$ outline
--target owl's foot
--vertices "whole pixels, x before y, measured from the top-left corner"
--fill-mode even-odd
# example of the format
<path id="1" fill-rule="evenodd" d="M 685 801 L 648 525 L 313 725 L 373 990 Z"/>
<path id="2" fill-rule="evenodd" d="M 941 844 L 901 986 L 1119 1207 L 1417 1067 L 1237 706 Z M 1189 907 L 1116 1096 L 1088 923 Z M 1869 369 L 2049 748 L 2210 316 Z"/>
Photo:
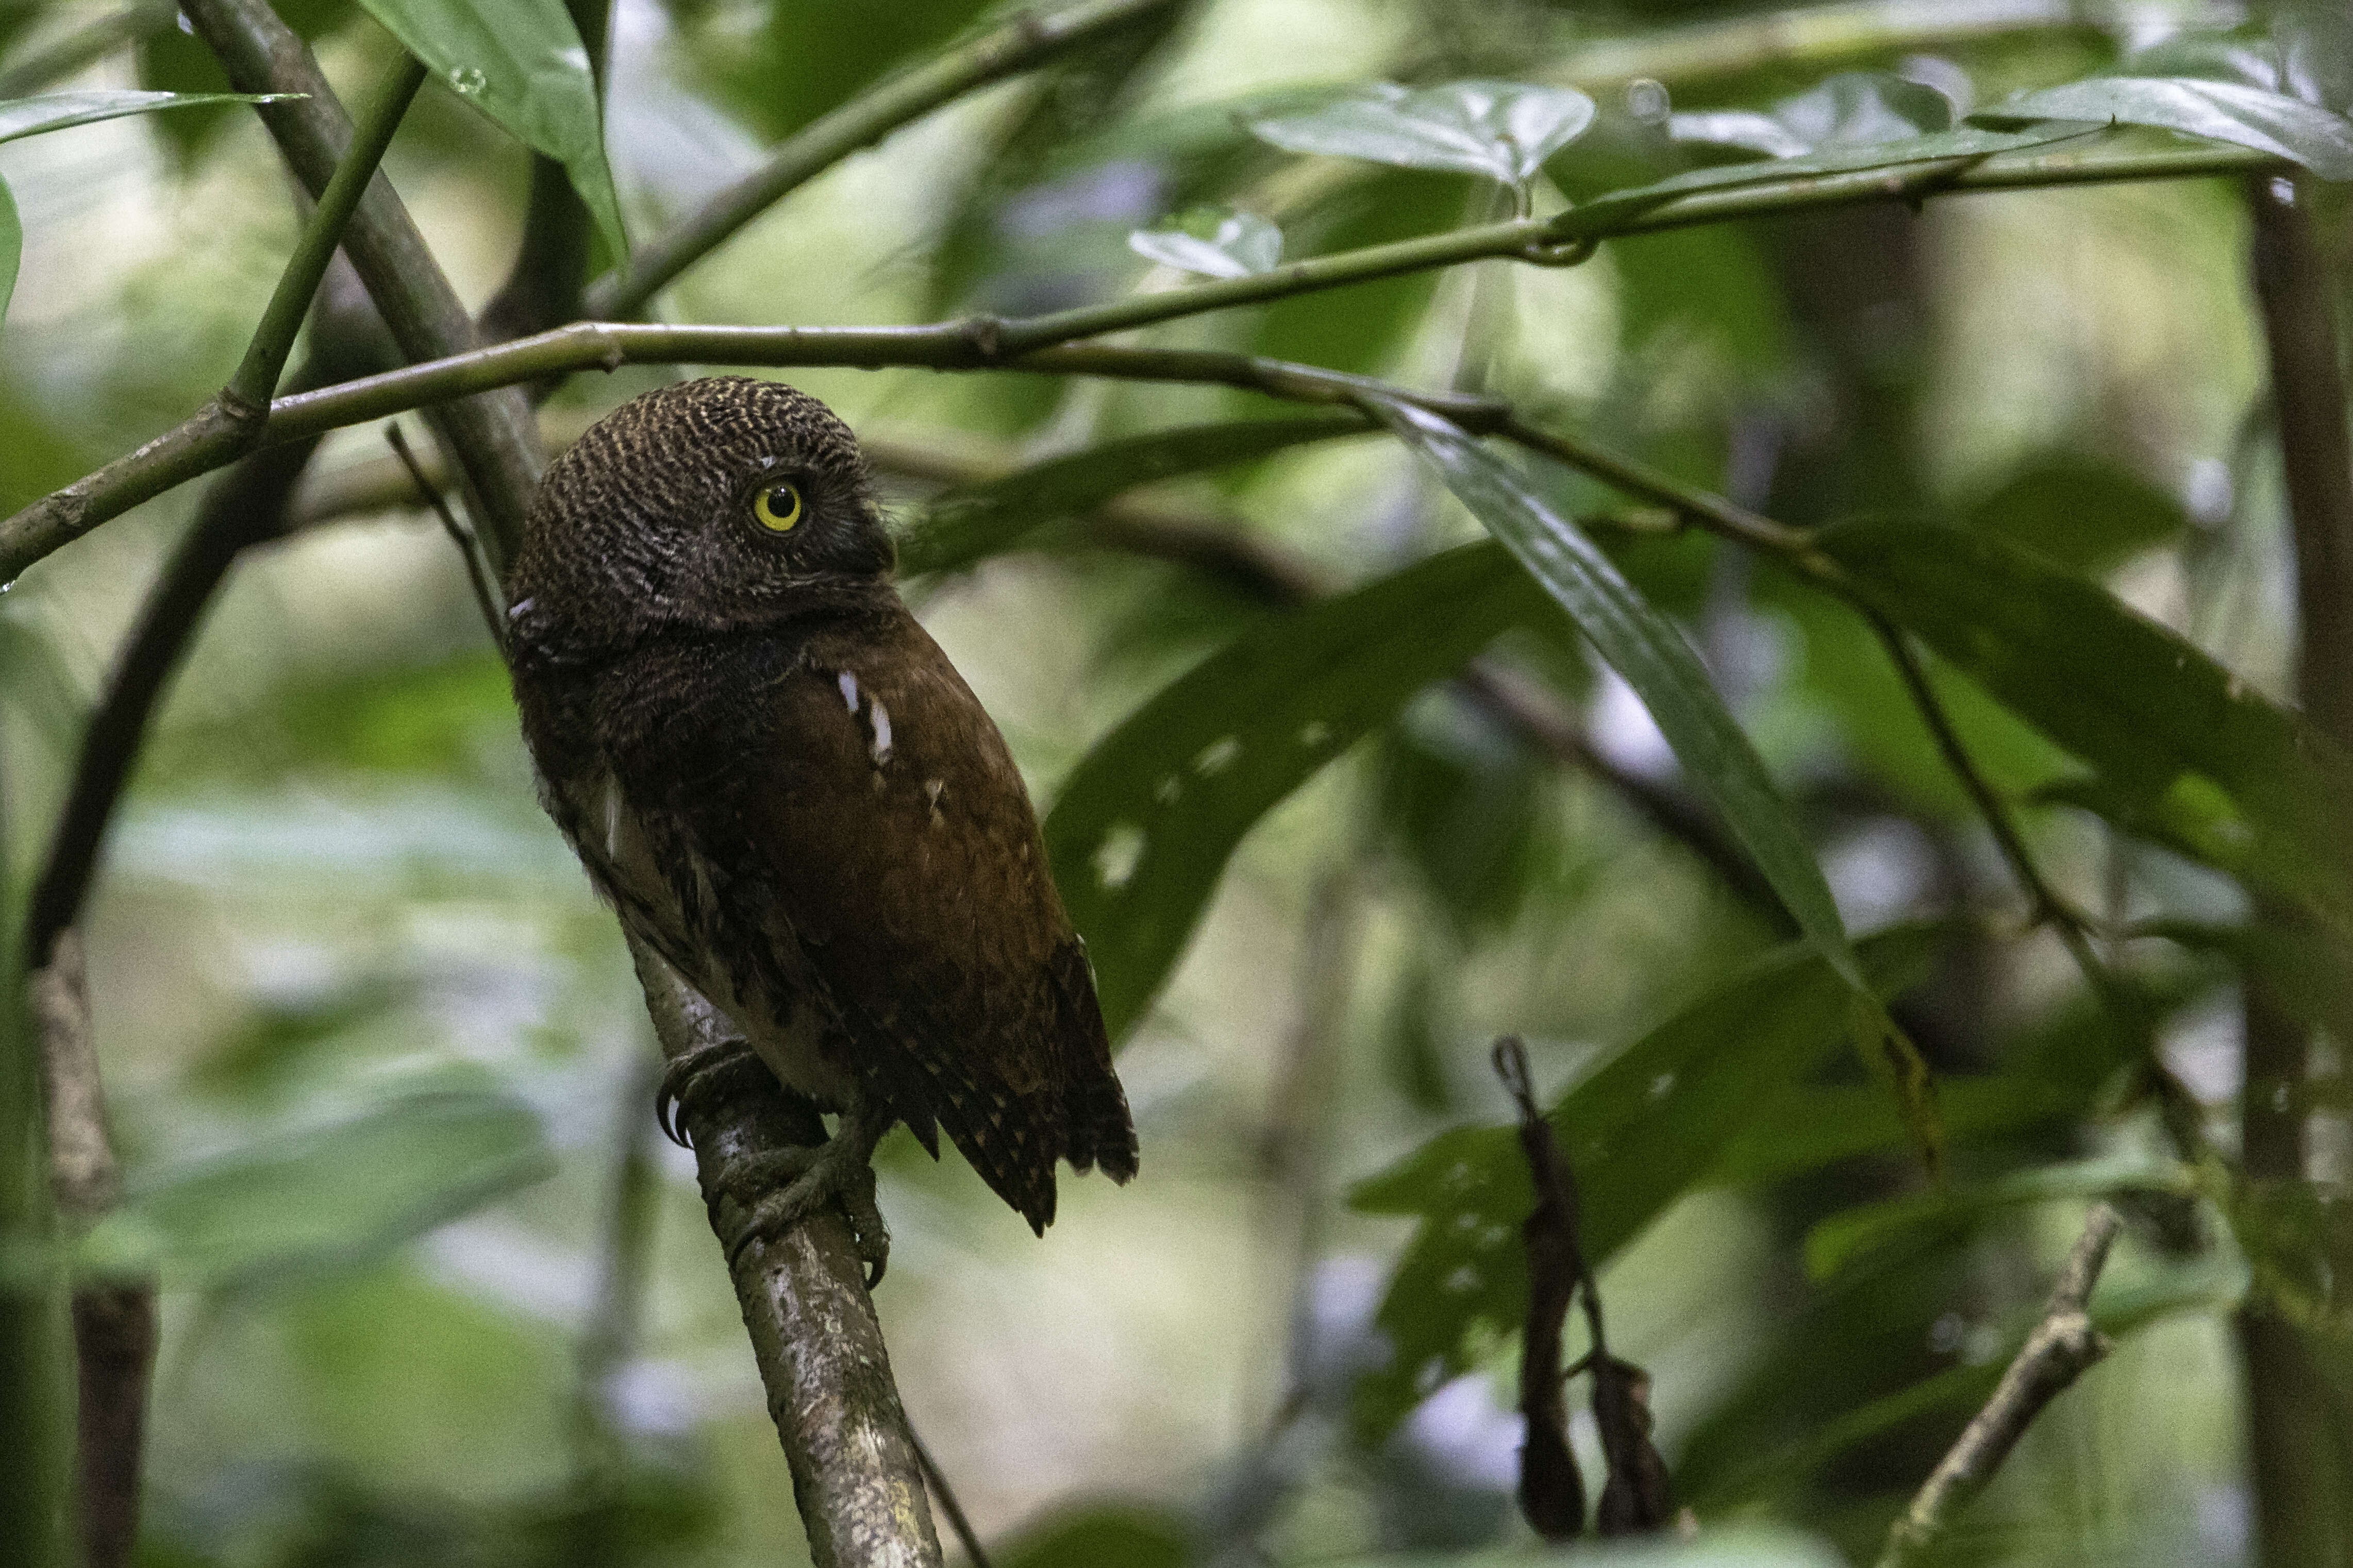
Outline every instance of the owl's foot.
<path id="1" fill-rule="evenodd" d="M 729 1038 L 712 1045 L 700 1046 L 668 1060 L 656 1096 L 656 1117 L 665 1135 L 681 1147 L 691 1147 L 684 1128 L 686 1116 L 706 1098 L 723 1091 L 744 1072 L 758 1074 L 763 1080 L 774 1081 L 768 1068 L 741 1039 Z"/>
<path id="2" fill-rule="evenodd" d="M 876 1202 L 871 1153 L 891 1120 L 859 1108 L 842 1113 L 837 1131 L 824 1143 L 816 1147 L 776 1150 L 730 1160 L 715 1175 L 720 1188 L 741 1201 L 749 1212 L 728 1246 L 730 1271 L 744 1248 L 754 1239 L 776 1237 L 829 1200 L 839 1200 L 849 1221 L 858 1255 L 867 1267 L 869 1289 L 880 1283 L 887 1267 L 890 1246 L 889 1234 Z"/>

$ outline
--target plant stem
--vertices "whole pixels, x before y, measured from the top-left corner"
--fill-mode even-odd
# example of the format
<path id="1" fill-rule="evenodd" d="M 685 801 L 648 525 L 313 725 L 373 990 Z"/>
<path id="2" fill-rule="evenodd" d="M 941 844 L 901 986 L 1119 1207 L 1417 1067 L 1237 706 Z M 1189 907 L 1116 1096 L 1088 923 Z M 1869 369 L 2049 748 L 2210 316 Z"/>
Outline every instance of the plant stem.
<path id="1" fill-rule="evenodd" d="M 1037 66 L 1080 44 L 1173 4 L 1175 0 L 1092 0 L 1053 13 L 1021 10 L 1006 21 L 836 109 L 781 143 L 760 168 L 713 197 L 678 227 L 632 257 L 625 268 L 598 278 L 588 289 L 585 307 L 591 317 L 617 319 L 635 315 L 652 296 L 797 187 L 842 159 L 911 121 L 974 89 Z"/>
<path id="2" fill-rule="evenodd" d="M 396 130 L 427 74 L 424 63 L 404 54 L 383 94 L 360 121 L 272 294 L 244 357 L 220 395 L 233 414 L 264 417 L 296 336 L 351 219 Z"/>
<path id="3" fill-rule="evenodd" d="M 2106 38 L 2073 0 L 1861 0 L 1848 4 L 1821 4 L 1655 30 L 1630 37 L 1594 42 L 1576 50 L 1554 78 L 1590 89 L 1644 77 L 1681 85 L 1721 81 L 1774 67 L 1816 69 L 1843 60 L 1937 49 L 2021 31 L 2046 37 L 2067 28 L 2096 42 Z"/>
<path id="4" fill-rule="evenodd" d="M 733 1280 L 818 1568 L 860 1568 L 883 1562 L 913 1568 L 939 1568 L 942 1559 L 925 1495 L 923 1477 L 891 1372 L 888 1352 L 848 1226 L 830 1205 L 771 1238 L 754 1237 L 734 1249 Z M 754 1087 L 699 1096 L 683 1111 L 715 1230 L 733 1249 L 743 1215 L 719 1179 L 722 1168 L 754 1153 L 823 1142 L 824 1129 L 813 1110 L 748 1072 Z M 669 1058 L 723 1047 L 736 1037 L 722 1016 L 655 954 L 631 943 L 661 1050 Z"/>
<path id="5" fill-rule="evenodd" d="M 2084 1309 L 2123 1221 L 2116 1209 L 2105 1202 L 2095 1204 L 2049 1299 L 2042 1316 L 1989 1399 L 1923 1486 L 1891 1531 L 1877 1568 L 1899 1568 L 1923 1559 L 1948 1525 L 1951 1517 L 1983 1489 L 2028 1427 L 2049 1404 L 2108 1352 L 2108 1341 L 2093 1327 Z"/>
<path id="6" fill-rule="evenodd" d="M 1917 200 L 1951 192 L 2261 172 L 2286 167 L 2277 160 L 2232 148 L 2095 158 L 2057 153 L 2008 166 L 1963 161 L 1690 194 L 1646 210 L 1581 221 L 1577 209 L 1547 221 L 1514 221 L 1312 259 L 1255 278 L 1229 279 L 1029 319 L 978 318 L 924 326 L 856 328 L 675 327 L 589 321 L 491 348 L 436 358 L 400 342 L 412 357 L 432 363 L 274 405 L 267 439 L 282 439 L 575 371 L 635 363 L 694 363 L 786 367 L 904 365 L 952 370 L 992 368 L 1222 382 L 1311 402 L 1347 402 L 1345 387 L 1375 384 L 1297 365 L 1270 375 L 1268 363 L 1241 355 L 1053 347 L 1063 341 L 1494 255 L 1562 265 L 1599 237 L 1888 199 Z M 0 582 L 128 507 L 226 461 L 232 452 L 203 416 L 0 523 Z M 539 463 L 522 422 L 520 394 L 487 429 L 490 455 L 462 465 L 478 490 L 481 464 L 505 464 L 522 482 L 495 488 L 526 496 Z M 1749 515 L 1713 501 L 1697 520 L 1769 548 Z M 484 542 L 501 561 L 521 519 L 493 514 Z M 239 88 L 305 91 L 306 77 L 238 79 Z M 259 0 L 190 0 L 198 12 L 249 7 Z M 1636 466 L 1616 459 L 1636 493 L 1654 493 Z M 1455 416 L 1437 396 L 1412 395 L 1421 405 Z M 1580 467 L 1596 455 L 1555 454 Z M 364 203 L 353 243 L 370 214 Z"/>

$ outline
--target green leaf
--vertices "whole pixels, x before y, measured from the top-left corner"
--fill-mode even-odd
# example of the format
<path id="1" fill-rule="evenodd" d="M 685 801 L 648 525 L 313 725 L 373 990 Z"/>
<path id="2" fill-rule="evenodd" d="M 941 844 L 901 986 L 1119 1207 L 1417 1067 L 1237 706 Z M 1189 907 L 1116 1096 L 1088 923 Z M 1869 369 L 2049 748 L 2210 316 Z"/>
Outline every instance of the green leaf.
<path id="1" fill-rule="evenodd" d="M 2133 611 L 2106 592 L 1996 539 L 1931 525 L 1871 520 L 1829 529 L 1818 541 L 1860 601 L 1908 628 L 2015 713 L 2097 772 L 2073 795 L 2126 831 L 2153 833 L 2218 866 L 2302 900 L 2347 924 L 2353 916 L 2353 757 L 2173 633 Z"/>
<path id="2" fill-rule="evenodd" d="M 1055 879 L 1094 965 L 1105 1019 L 1115 1038 L 1137 1020 L 1176 963 L 1232 850 L 1261 816 L 1370 729 L 1387 721 L 1416 690 L 1451 673 L 1513 623 L 1543 612 L 1544 601 L 1502 550 L 1483 544 L 1451 550 L 1355 591 L 1288 613 L 1252 628 L 1150 700 L 1088 752 L 1066 784 L 1043 828 Z"/>
<path id="3" fill-rule="evenodd" d="M 960 569 L 1016 546 L 1026 534 L 1058 519 L 1083 515 L 1129 489 L 1266 456 L 1293 446 L 1366 432 L 1369 422 L 1354 412 L 1340 411 L 1306 416 L 1189 426 L 1118 440 L 1030 466 L 1011 474 L 950 490 L 934 498 L 897 540 L 901 570 L 908 575 Z"/>
<path id="4" fill-rule="evenodd" d="M 2033 148 L 2086 134 L 2079 125 L 2057 125 L 2009 132 L 1968 127 L 1897 141 L 1841 147 L 1799 157 L 1772 158 L 1689 171 L 1651 184 L 1607 193 L 1576 207 L 1577 217 L 1605 227 L 1631 215 L 1686 195 L 1812 176 L 1855 173 L 1956 158 L 1979 158 Z"/>
<path id="5" fill-rule="evenodd" d="M 1778 101 L 1769 111 L 1722 110 L 1674 114 L 1668 123 L 1673 140 L 1745 148 L 1783 159 L 1826 148 L 1886 144 L 1951 130 L 1954 119 L 1952 103 L 1935 89 L 1902 77 L 1879 72 L 1842 72 L 1805 92 Z"/>
<path id="6" fill-rule="evenodd" d="M 554 1163 L 535 1111 L 511 1097 L 480 1092 L 435 1091 L 411 1095 L 338 1123 L 277 1137 L 135 1185 L 121 1206 L 99 1225 L 83 1246 L 84 1264 L 101 1273 L 133 1267 L 160 1267 L 168 1286 L 226 1286 L 375 1257 L 457 1215 L 550 1173 Z"/>
<path id="7" fill-rule="evenodd" d="M 1967 529 L 2003 539 L 2059 566 L 2080 573 L 2116 564 L 2131 554 L 2168 542 L 2187 527 L 2189 519 L 2179 497 L 2121 467 L 2062 447 L 2032 457 L 1969 508 L 1962 521 Z"/>
<path id="8" fill-rule="evenodd" d="M 1375 405 L 1395 433 L 1432 468 L 1453 493 L 1565 608 L 1597 651 L 1635 689 L 1677 756 L 1688 783 L 1720 812 L 1803 931 L 1837 972 L 1861 991 L 1862 979 L 1838 910 L 1811 849 L 1757 755 L 1679 630 L 1639 594 L 1604 554 L 1517 470 L 1444 418 L 1409 405 L 1384 400 Z"/>
<path id="9" fill-rule="evenodd" d="M 1237 278 L 1269 272 L 1280 262 L 1283 236 L 1278 225 L 1247 211 L 1235 211 L 1217 216 L 1213 230 L 1205 237 L 1180 228 L 1130 233 L 1129 248 L 1158 264 L 1217 278 Z"/>
<path id="10" fill-rule="evenodd" d="M 1413 91 L 1386 81 L 1309 112 L 1249 121 L 1251 133 L 1286 151 L 1359 159 L 1392 165 L 1482 175 L 1515 187 L 1525 187 L 1547 158 L 1585 132 L 1595 117 L 1594 100 L 1577 89 L 1472 79 Z"/>
<path id="11" fill-rule="evenodd" d="M 11 193 L 5 181 L 0 181 L 0 323 L 5 321 L 20 267 L 23 237 L 20 218 Z"/>
<path id="12" fill-rule="evenodd" d="M 2059 1201 L 2095 1199 L 2121 1192 L 2189 1194 L 2194 1190 L 2189 1173 L 2181 1166 L 2153 1163 L 2144 1154 L 2131 1153 L 2018 1171 L 1974 1186 L 1940 1188 L 1847 1208 L 1817 1223 L 1805 1237 L 1804 1255 L 1808 1276 L 1818 1281 L 1831 1278 L 1872 1252 L 1900 1243 L 1966 1230 L 1978 1217 L 2000 1209 Z"/>
<path id="13" fill-rule="evenodd" d="M 563 0 L 503 0 L 486 5 L 469 0 L 361 0 L 367 11 L 456 93 L 529 147 L 564 164 L 611 254 L 617 260 L 628 253 L 619 207 L 605 151 L 601 109 L 589 58 Z"/>
<path id="14" fill-rule="evenodd" d="M 1583 1249 L 1597 1268 L 1711 1171 L 1728 1142 L 1846 1039 L 1853 994 L 1814 947 L 1795 942 L 1769 953 L 1584 1074 L 1547 1113 L 1579 1183 Z M 1515 1131 L 1507 1127 L 1462 1127 L 1445 1132 L 1351 1194 L 1352 1205 L 1366 1212 L 1417 1215 L 1420 1223 L 1401 1255 L 1376 1321 L 1394 1348 L 1391 1363 L 1359 1382 L 1355 1410 L 1363 1432 L 1376 1441 L 1440 1382 L 1472 1368 L 1485 1340 L 1516 1331 L 1526 1306 L 1527 1282 L 1519 1227 L 1535 1203 Z M 1919 926 L 1865 939 L 1857 956 L 1877 995 L 1894 995 L 1925 973 L 1939 932 Z"/>
<path id="15" fill-rule="evenodd" d="M 0 101 L 0 142 L 79 125 L 143 113 L 210 105 L 271 102 L 302 95 L 277 94 L 261 95 L 155 92 L 127 89 L 110 89 L 65 92 Z"/>
<path id="16" fill-rule="evenodd" d="M 2147 126 L 2243 146 L 2293 161 L 2330 180 L 2353 180 L 2353 121 L 2314 104 L 2242 82 L 2192 77 L 2099 77 L 2016 95 L 1971 118 L 1996 124 L 2037 121 L 2099 121 Z"/>

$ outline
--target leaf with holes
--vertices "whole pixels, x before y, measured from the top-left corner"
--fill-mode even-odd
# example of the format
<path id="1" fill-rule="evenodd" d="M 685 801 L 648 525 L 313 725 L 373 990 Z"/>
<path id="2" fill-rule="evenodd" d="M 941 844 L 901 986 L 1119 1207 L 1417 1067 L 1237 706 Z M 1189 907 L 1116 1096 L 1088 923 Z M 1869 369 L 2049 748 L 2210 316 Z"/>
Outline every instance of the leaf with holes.
<path id="1" fill-rule="evenodd" d="M 1248 128 L 1261 139 L 1287 151 L 1359 159 L 1393 165 L 1482 175 L 1514 187 L 1525 187 L 1549 157 L 1580 135 L 1594 121 L 1594 100 L 1576 89 L 1481 79 L 1410 90 L 1385 81 L 1308 112 L 1252 120 Z"/>
<path id="2" fill-rule="evenodd" d="M 1281 258 L 1283 237 L 1278 225 L 1250 212 L 1235 211 L 1217 216 L 1214 226 L 1206 237 L 1181 228 L 1132 232 L 1127 242 L 1132 250 L 1160 265 L 1216 278 L 1247 277 L 1272 270 Z"/>
<path id="3" fill-rule="evenodd" d="M 1795 942 L 1767 955 L 1586 1072 L 1547 1113 L 1576 1173 L 1581 1198 L 1580 1240 L 1596 1268 L 1711 1171 L 1727 1142 L 1846 1040 L 1852 993 L 1815 948 Z M 1464 1126 L 1443 1133 L 1350 1194 L 1353 1207 L 1371 1213 L 1414 1215 L 1419 1222 L 1393 1274 L 1376 1321 L 1392 1344 L 1392 1361 L 1359 1382 L 1354 1406 L 1361 1432 L 1377 1441 L 1441 1381 L 1472 1368 L 1487 1341 L 1514 1331 L 1525 1310 L 1528 1285 L 1519 1230 L 1535 1200 L 1513 1128 Z M 1875 994 L 1892 997 L 1924 974 L 1939 936 L 1933 927 L 1886 932 L 1862 942 L 1858 958 Z"/>
<path id="4" fill-rule="evenodd" d="M 900 568 L 906 574 L 958 570 L 1018 545 L 1031 531 L 1056 520 L 1086 514 L 1131 488 L 1253 459 L 1298 445 L 1362 433 L 1372 427 L 1366 416 L 1345 410 L 1289 418 L 1187 426 L 1113 441 L 1025 468 L 1011 474 L 951 489 L 933 498 L 898 536 Z"/>
<path id="5" fill-rule="evenodd" d="M 563 0 L 502 0 L 488 6 L 467 0 L 361 0 L 366 10 L 458 95 L 528 146 L 564 165 L 613 258 L 626 257 L 627 243 L 605 148 L 601 106 L 588 55 Z"/>
<path id="6" fill-rule="evenodd" d="M 1717 808 L 1810 941 L 1859 992 L 1864 988 L 1842 921 L 1813 853 L 1765 769 L 1678 628 L 1641 596 L 1605 555 L 1515 468 L 1444 417 L 1409 405 L 1383 399 L 1376 405 L 1388 424 L 1567 611 L 1597 652 L 1633 687 L 1674 752 L 1692 787 Z"/>
<path id="7" fill-rule="evenodd" d="M 1260 817 L 1366 731 L 1390 719 L 1418 689 L 1453 672 L 1509 626 L 1546 611 L 1543 596 L 1499 548 L 1483 543 L 1446 552 L 1343 596 L 1318 602 L 1250 629 L 1149 700 L 1087 753 L 1063 788 L 1043 828 L 1053 872 L 1094 966 L 1106 1022 L 1116 1038 L 1138 1019 L 1176 963 L 1232 851 Z"/>
<path id="8" fill-rule="evenodd" d="M 167 1285 L 219 1287 L 367 1259 L 469 1210 L 550 1173 L 554 1164 L 537 1115 L 529 1106 L 501 1094 L 444 1090 L 414 1094 L 336 1123 L 260 1142 L 154 1180 L 142 1181 L 82 1244 L 84 1266 L 100 1274 L 160 1268 Z"/>
<path id="9" fill-rule="evenodd" d="M 2244 82 L 2195 77 L 2099 77 L 2016 95 L 1972 118 L 1993 125 L 2036 121 L 2098 121 L 2147 126 L 2247 147 L 2295 162 L 2330 180 L 2353 180 L 2353 121 L 2317 105 Z"/>
<path id="10" fill-rule="evenodd" d="M 0 143 L 48 132 L 137 114 L 211 105 L 272 102 L 303 95 L 273 94 L 262 95 L 161 92 L 127 89 L 107 89 L 65 92 L 0 101 Z"/>

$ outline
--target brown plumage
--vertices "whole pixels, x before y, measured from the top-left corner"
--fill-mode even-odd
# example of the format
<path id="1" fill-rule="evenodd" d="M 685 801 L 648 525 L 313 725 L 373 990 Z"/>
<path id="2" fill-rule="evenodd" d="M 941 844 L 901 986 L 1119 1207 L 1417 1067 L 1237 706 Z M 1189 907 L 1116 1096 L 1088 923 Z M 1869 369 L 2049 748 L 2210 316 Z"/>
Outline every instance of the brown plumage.
<path id="1" fill-rule="evenodd" d="M 1136 1170 L 1136 1144 L 1082 947 L 1052 884 L 1032 809 L 999 731 L 890 584 L 892 556 L 853 436 L 821 403 L 775 383 L 724 376 L 668 387 L 636 399 L 600 421 L 547 470 L 508 579 L 515 689 L 547 806 L 623 921 L 734 1020 L 782 1082 L 828 1109 L 903 1121 L 935 1155 L 941 1128 L 991 1185 L 1040 1232 L 1054 1215 L 1056 1160 L 1125 1180 Z"/>

